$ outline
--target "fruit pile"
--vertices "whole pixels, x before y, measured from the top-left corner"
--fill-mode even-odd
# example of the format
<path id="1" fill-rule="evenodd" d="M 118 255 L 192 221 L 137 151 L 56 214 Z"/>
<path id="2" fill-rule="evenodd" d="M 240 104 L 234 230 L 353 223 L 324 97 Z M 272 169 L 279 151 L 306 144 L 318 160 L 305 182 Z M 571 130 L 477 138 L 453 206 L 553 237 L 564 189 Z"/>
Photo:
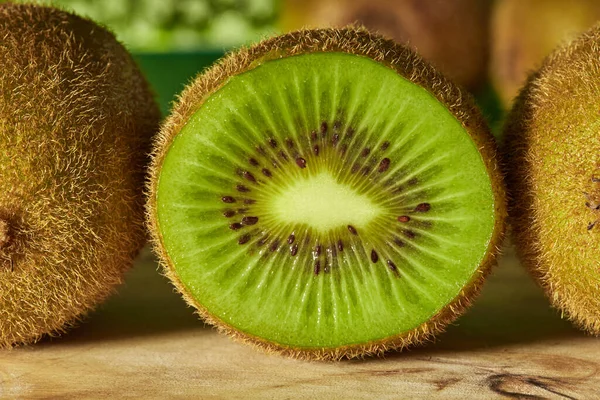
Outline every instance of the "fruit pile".
<path id="1" fill-rule="evenodd" d="M 377 354 L 421 343 L 439 333 L 469 307 L 499 255 L 508 220 L 523 260 L 547 291 L 552 303 L 586 331 L 600 335 L 600 265 L 591 254 L 598 248 L 600 208 L 600 141 L 597 136 L 597 116 L 600 109 L 599 26 L 552 54 L 528 80 L 507 119 L 500 151 L 471 95 L 406 46 L 359 27 L 305 29 L 270 38 L 227 55 L 189 84 L 159 128 L 159 112 L 147 83 L 130 56 L 110 32 L 90 21 L 47 6 L 0 4 L 0 56 L 4 61 L 0 84 L 0 347 L 33 342 L 43 335 L 61 332 L 111 293 L 145 241 L 144 204 L 147 230 L 167 276 L 206 321 L 233 337 L 263 349 L 298 358 L 335 360 Z"/>

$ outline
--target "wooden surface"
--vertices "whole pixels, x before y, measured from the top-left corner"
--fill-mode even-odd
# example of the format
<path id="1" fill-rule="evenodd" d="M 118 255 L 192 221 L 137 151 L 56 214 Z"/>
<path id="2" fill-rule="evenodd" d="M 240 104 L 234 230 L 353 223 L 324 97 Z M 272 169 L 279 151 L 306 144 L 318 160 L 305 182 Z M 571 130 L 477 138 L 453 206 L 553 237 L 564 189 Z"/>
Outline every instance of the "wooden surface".
<path id="1" fill-rule="evenodd" d="M 37 345 L 0 353 L 0 398 L 179 398 L 360 398 L 397 399 L 426 397 L 432 399 L 503 398 L 600 399 L 600 339 L 588 337 L 574 329 L 549 308 L 546 300 L 515 260 L 509 249 L 499 267 L 486 285 L 476 305 L 433 344 L 406 352 L 388 354 L 386 358 L 335 363 L 301 362 L 263 354 L 220 335 L 213 329 L 200 323 L 163 277 L 156 273 L 156 264 L 147 252 L 142 255 L 120 292 L 68 335 L 59 339 L 47 339 Z"/>

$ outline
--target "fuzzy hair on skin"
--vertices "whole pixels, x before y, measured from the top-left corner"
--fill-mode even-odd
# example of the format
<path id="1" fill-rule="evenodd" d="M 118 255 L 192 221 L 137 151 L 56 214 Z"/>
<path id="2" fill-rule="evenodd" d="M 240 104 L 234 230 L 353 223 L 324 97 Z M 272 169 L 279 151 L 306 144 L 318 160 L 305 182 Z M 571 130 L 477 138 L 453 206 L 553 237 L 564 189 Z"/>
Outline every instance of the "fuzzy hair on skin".
<path id="1" fill-rule="evenodd" d="M 349 27 L 340 29 L 301 30 L 265 40 L 249 48 L 243 48 L 226 56 L 219 62 L 196 78 L 182 93 L 154 143 L 148 184 L 147 221 L 155 251 L 158 255 L 165 272 L 189 304 L 194 307 L 203 319 L 234 339 L 254 346 L 269 353 L 275 352 L 292 358 L 311 360 L 334 360 L 384 354 L 388 350 L 399 349 L 429 341 L 466 310 L 479 292 L 485 277 L 494 263 L 499 252 L 504 233 L 504 222 L 506 214 L 505 193 L 503 179 L 497 165 L 496 145 L 472 99 L 464 92 L 445 78 L 410 49 L 360 27 Z M 405 78 L 431 92 L 463 125 L 480 151 L 494 188 L 496 217 L 494 229 L 485 258 L 461 293 L 427 322 L 410 331 L 369 343 L 333 348 L 296 348 L 277 343 L 273 343 L 237 330 L 220 320 L 195 300 L 177 276 L 173 263 L 164 248 L 157 216 L 156 197 L 162 164 L 172 142 L 191 116 L 198 110 L 209 96 L 224 85 L 229 77 L 245 72 L 269 60 L 315 52 L 343 52 L 368 57 L 392 69 Z"/>
<path id="2" fill-rule="evenodd" d="M 589 230 L 587 226 L 600 218 L 600 212 L 585 204 L 600 201 L 600 184 L 591 179 L 600 177 L 600 140 L 598 136 L 598 114 L 600 107 L 600 24 L 574 41 L 550 54 L 539 70 L 532 75 L 516 100 L 505 126 L 505 152 L 510 215 L 516 245 L 522 261 L 545 291 L 552 304 L 578 326 L 591 334 L 600 335 L 600 263 L 597 256 L 600 243 L 600 224 Z"/>
<path id="3" fill-rule="evenodd" d="M 149 87 L 129 54 L 110 32 L 90 21 L 54 8 L 28 4 L 2 3 L 0 7 L 0 148 L 0 219 L 6 239 L 0 247 L 0 348 L 35 342 L 45 334 L 58 335 L 113 292 L 145 242 L 143 185 L 151 138 L 158 129 L 160 114 Z"/>

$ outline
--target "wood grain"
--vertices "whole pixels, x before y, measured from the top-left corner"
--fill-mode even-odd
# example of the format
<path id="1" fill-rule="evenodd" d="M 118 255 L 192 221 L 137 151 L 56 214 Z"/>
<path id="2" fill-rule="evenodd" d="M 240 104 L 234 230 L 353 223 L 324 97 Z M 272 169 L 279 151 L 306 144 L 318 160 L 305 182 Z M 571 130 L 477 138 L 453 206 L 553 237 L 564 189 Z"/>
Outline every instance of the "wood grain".
<path id="1" fill-rule="evenodd" d="M 365 398 L 389 399 L 426 397 L 432 399 L 504 398 L 529 399 L 600 399 L 600 340 L 580 334 L 548 307 L 547 301 L 518 264 L 509 249 L 474 307 L 433 344 L 403 353 L 391 353 L 385 358 L 335 363 L 301 362 L 263 354 L 232 341 L 200 323 L 163 277 L 156 273 L 156 264 L 148 252 L 143 254 L 119 294 L 63 338 L 47 339 L 37 345 L 0 353 L 0 398 L 44 399 L 49 398 L 75 399 L 116 397 L 135 398 Z"/>

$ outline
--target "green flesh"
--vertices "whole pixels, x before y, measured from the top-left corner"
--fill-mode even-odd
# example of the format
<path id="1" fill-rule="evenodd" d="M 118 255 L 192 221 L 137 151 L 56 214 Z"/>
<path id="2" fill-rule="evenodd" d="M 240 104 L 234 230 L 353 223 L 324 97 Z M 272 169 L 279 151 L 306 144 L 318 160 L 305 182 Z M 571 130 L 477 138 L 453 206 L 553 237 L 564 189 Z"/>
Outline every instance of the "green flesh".
<path id="1" fill-rule="evenodd" d="M 494 203 L 490 179 L 477 148 L 459 122 L 432 95 L 389 68 L 364 57 L 340 53 L 314 53 L 268 61 L 247 72 L 228 79 L 224 86 L 208 98 L 176 137 L 168 151 L 160 174 L 157 195 L 158 220 L 164 246 L 176 273 L 190 295 L 212 315 L 237 330 L 276 344 L 301 348 L 330 348 L 367 343 L 398 335 L 418 327 L 450 303 L 472 279 L 487 252 L 494 225 Z M 230 226 L 246 216 L 258 217 L 257 223 L 234 230 Z M 422 203 L 430 204 L 430 211 L 414 211 Z M 305 159 L 305 169 L 298 166 L 297 157 Z M 398 216 L 410 216 L 410 222 L 399 222 Z M 235 204 L 222 201 L 225 195 L 235 199 Z M 381 165 L 383 158 L 391 160 L 387 169 Z M 242 185 L 251 191 L 241 193 L 236 186 Z M 286 240 L 293 232 L 295 239 L 291 246 Z M 290 255 L 292 246 L 298 245 L 296 256 Z M 272 176 L 268 177 L 261 171 L 266 167 Z M 252 165 L 251 157 L 261 165 Z M 378 259 L 373 263 L 373 249 Z"/>

